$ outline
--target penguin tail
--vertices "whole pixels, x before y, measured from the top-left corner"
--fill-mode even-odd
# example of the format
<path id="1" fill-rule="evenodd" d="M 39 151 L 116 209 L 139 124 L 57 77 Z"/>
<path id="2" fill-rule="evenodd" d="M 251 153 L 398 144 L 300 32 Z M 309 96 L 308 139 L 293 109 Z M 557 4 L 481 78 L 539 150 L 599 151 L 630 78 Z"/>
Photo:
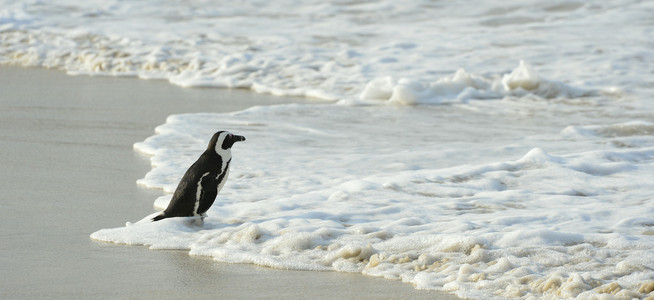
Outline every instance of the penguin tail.
<path id="1" fill-rule="evenodd" d="M 163 213 L 159 215 L 158 215 L 153 218 L 152 219 L 153 223 L 155 221 L 157 221 L 167 218 Z"/>

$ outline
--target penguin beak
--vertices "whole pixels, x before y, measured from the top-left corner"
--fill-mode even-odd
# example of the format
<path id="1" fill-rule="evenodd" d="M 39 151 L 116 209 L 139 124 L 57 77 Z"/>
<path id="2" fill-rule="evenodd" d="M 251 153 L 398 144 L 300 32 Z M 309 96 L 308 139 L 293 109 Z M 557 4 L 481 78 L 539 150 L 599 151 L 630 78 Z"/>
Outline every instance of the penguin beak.
<path id="1" fill-rule="evenodd" d="M 244 141 L 247 139 L 243 136 L 235 135 L 233 135 L 233 141 L 235 142 Z"/>

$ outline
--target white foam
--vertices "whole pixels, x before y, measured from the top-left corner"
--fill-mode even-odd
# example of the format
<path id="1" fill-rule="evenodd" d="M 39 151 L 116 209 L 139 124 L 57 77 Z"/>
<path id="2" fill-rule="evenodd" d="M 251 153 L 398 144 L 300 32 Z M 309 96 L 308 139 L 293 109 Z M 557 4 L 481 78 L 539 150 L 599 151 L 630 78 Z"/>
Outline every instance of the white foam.
<path id="1" fill-rule="evenodd" d="M 158 134 L 134 146 L 138 150 L 152 154 L 155 166 L 140 183 L 153 187 L 172 187 L 218 127 L 246 136 L 248 141 L 233 147 L 232 176 L 201 227 L 180 219 L 102 230 L 91 235 L 95 239 L 121 243 L 150 245 L 154 249 L 180 249 L 226 262 L 252 263 L 276 268 L 354 272 L 411 282 L 419 288 L 449 291 L 463 297 L 486 298 L 491 295 L 502 297 L 600 297 L 603 290 L 640 297 L 648 293 L 638 291 L 650 282 L 654 263 L 652 231 L 651 175 L 654 170 L 654 137 L 641 135 L 642 145 L 625 148 L 607 142 L 616 137 L 599 135 L 571 137 L 563 131 L 530 135 L 525 139 L 514 124 L 498 124 L 492 115 L 470 112 L 469 106 L 395 108 L 295 104 L 254 108 L 230 114 L 192 114 L 171 116 L 158 130 Z M 472 132 L 451 138 L 448 120 L 465 114 L 479 123 Z M 631 122 L 626 125 L 584 126 L 588 131 L 601 132 L 606 128 L 647 127 L 647 122 Z M 625 129 L 618 138 L 636 138 L 644 131 Z M 497 136 L 479 146 L 479 137 L 489 134 Z M 507 148 L 507 141 L 520 142 L 526 145 Z M 156 205 L 164 208 L 165 196 Z M 545 147 L 529 149 L 531 143 Z M 431 122 L 430 130 L 420 129 Z"/>
<path id="2" fill-rule="evenodd" d="M 184 87 L 211 87 L 248 88 L 260 93 L 349 101 L 380 99 L 397 104 L 436 104 L 478 99 L 513 97 L 569 98 L 594 95 L 601 91 L 612 97 L 623 97 L 626 91 L 652 89 L 645 84 L 652 73 L 652 54 L 647 45 L 650 15 L 648 2 L 611 0 L 593 4 L 544 3 L 534 0 L 507 7 L 492 1 L 438 4 L 421 1 L 403 3 L 387 0 L 370 3 L 344 1 L 331 3 L 309 0 L 282 0 L 263 4 L 255 1 L 243 1 L 233 5 L 208 5 L 205 1 L 195 0 L 176 3 L 158 0 L 99 3 L 77 0 L 46 2 L 39 0 L 12 1 L 0 0 L 0 63 L 63 69 L 72 74 L 132 76 L 149 79 L 163 79 Z M 616 39 L 594 38 L 596 32 L 612 32 Z"/>
<path id="3" fill-rule="evenodd" d="M 576 98 L 597 95 L 597 92 L 572 87 L 561 82 L 552 81 L 540 78 L 530 65 L 521 60 L 519 65 L 509 74 L 504 74 L 502 78 L 489 78 L 469 73 L 462 69 L 458 70 L 454 75 L 441 78 L 433 83 L 425 83 L 420 81 L 403 78 L 396 81 L 389 77 L 381 78 L 372 81 L 367 84 L 360 96 L 361 100 L 380 100 L 400 104 L 435 104 L 464 102 L 475 99 L 499 99 L 507 97 L 522 97 L 530 95 L 547 99 L 556 98 Z"/>

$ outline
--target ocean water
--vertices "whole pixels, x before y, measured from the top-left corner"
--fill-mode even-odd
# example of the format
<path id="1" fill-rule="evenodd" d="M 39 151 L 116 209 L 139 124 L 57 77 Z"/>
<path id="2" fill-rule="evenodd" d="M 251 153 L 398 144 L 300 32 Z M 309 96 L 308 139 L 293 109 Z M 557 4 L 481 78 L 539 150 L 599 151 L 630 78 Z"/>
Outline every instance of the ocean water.
<path id="1" fill-rule="evenodd" d="M 173 115 L 157 128 L 154 135 L 134 145 L 135 150 L 151 157 L 153 167 L 137 184 L 162 189 L 166 195 L 153 200 L 155 208 L 164 209 L 182 174 L 204 149 L 214 131 L 227 130 L 246 136 L 248 141 L 234 145 L 230 178 L 202 225 L 182 217 L 149 223 L 145 211 L 143 220 L 115 220 L 127 226 L 95 231 L 90 238 L 110 242 L 149 246 L 153 249 L 180 249 L 221 261 L 302 270 L 333 270 L 401 280 L 421 289 L 439 290 L 470 298 L 642 298 L 654 296 L 654 11 L 652 1 L 604 1 L 596 3 L 577 1 L 526 1 L 502 4 L 495 1 L 374 1 L 242 1 L 238 3 L 215 1 L 1 1 L 0 17 L 0 63 L 61 69 L 71 74 L 122 76 L 165 80 L 184 87 L 245 88 L 261 93 L 312 98 L 316 103 L 254 107 L 240 112 Z"/>

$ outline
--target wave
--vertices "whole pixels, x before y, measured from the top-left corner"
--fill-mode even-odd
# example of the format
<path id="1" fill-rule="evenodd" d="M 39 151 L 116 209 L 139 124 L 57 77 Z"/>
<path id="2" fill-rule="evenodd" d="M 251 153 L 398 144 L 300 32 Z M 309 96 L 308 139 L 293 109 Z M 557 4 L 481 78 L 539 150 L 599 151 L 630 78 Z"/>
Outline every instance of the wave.
<path id="1" fill-rule="evenodd" d="M 363 4 L 354 16 L 350 6 L 344 3 L 322 4 L 306 0 L 294 4 L 307 15 L 279 18 L 286 12 L 281 5 L 268 5 L 257 15 L 252 15 L 252 2 L 218 10 L 207 8 L 205 2 L 191 1 L 184 4 L 151 2 L 108 5 L 78 3 L 51 4 L 35 3 L 8 3 L 0 13 L 0 63 L 61 69 L 75 75 L 134 76 L 145 79 L 160 79 L 184 87 L 242 88 L 273 95 L 303 97 L 348 103 L 439 104 L 464 102 L 475 99 L 502 99 L 508 97 L 532 97 L 543 99 L 588 97 L 607 94 L 600 91 L 624 81 L 608 73 L 602 77 L 593 58 L 582 54 L 556 57 L 542 50 L 532 52 L 531 44 L 507 46 L 502 43 L 489 48 L 483 39 L 471 44 L 442 46 L 441 40 L 459 39 L 470 34 L 463 28 L 475 28 L 481 32 L 488 29 L 481 19 L 498 17 L 485 11 L 476 18 L 432 17 L 445 12 L 419 2 L 401 5 L 391 3 Z M 393 19 L 406 20 L 410 14 L 424 15 L 398 30 L 392 23 L 376 22 L 374 18 L 379 13 Z M 505 43 L 516 43 L 512 27 L 525 24 L 507 24 L 493 29 Z M 536 45 L 559 37 L 557 30 L 543 29 L 542 40 L 531 41 Z M 428 32 L 423 29 L 434 27 L 434 18 L 446 23 L 449 30 Z M 548 80 L 525 61 L 529 61 L 550 75 Z M 559 13 L 572 14 L 582 6 L 569 11 L 538 11 L 543 14 Z M 67 9 L 71 12 L 68 18 L 59 18 L 57 12 Z M 337 29 L 334 34 L 326 35 L 324 26 Z M 517 60 L 521 62 L 513 71 L 506 72 Z M 504 59 L 491 62 L 485 57 L 500 57 Z M 366 31 L 353 30 L 368 23 Z M 587 45 L 572 44 L 573 50 Z M 598 26 L 608 26 L 603 18 Z M 358 17 L 368 20 L 362 24 L 358 22 Z"/>
<path id="2" fill-rule="evenodd" d="M 549 80 L 540 77 L 533 68 L 521 60 L 519 65 L 511 73 L 498 77 L 486 77 L 469 73 L 461 69 L 451 76 L 442 78 L 432 83 L 426 83 L 422 81 L 403 78 L 398 80 L 388 77 L 373 80 L 367 84 L 360 96 L 361 100 L 378 100 L 401 104 L 427 104 L 460 103 L 475 99 L 501 99 L 507 97 L 520 97 L 531 96 L 544 99 L 561 98 L 573 98 L 597 96 L 598 92 L 591 90 L 576 88 L 561 82 Z"/>
<path id="3" fill-rule="evenodd" d="M 204 53 L 184 45 L 156 46 L 146 44 L 142 41 L 121 37 L 111 37 L 76 32 L 61 34 L 17 30 L 0 32 L 0 36 L 5 45 L 0 53 L 0 63 L 63 69 L 70 74 L 78 75 L 134 76 L 144 79 L 161 79 L 183 87 L 245 88 L 256 92 L 282 96 L 305 97 L 330 101 L 340 100 L 344 103 L 377 103 L 382 100 L 388 103 L 405 105 L 426 104 L 460 103 L 475 99 L 501 99 L 506 97 L 573 98 L 596 96 L 601 94 L 595 90 L 574 87 L 559 81 L 545 79 L 538 75 L 531 66 L 523 61 L 510 73 L 499 76 L 482 76 L 460 69 L 452 75 L 443 77 L 431 82 L 426 78 L 411 79 L 405 78 L 382 77 L 366 82 L 365 76 L 361 76 L 346 86 L 330 84 L 333 79 L 324 78 L 299 58 L 291 56 L 284 57 L 247 53 L 232 54 L 227 52 L 208 50 L 213 53 Z M 334 79 L 347 74 L 337 72 Z M 32 41 L 27 46 L 23 43 L 27 40 Z M 353 93 L 360 90 L 358 97 Z"/>
<path id="4" fill-rule="evenodd" d="M 654 141 L 648 131 L 651 124 L 643 122 L 568 127 L 552 135 L 531 136 L 525 144 L 542 144 L 542 148 L 519 147 L 514 151 L 501 135 L 482 143 L 471 133 L 448 139 L 449 131 L 435 128 L 434 112 L 446 109 L 450 115 L 458 107 L 401 107 L 411 122 L 405 122 L 396 107 L 345 107 L 330 105 L 289 105 L 253 108 L 230 114 L 190 114 L 170 116 L 153 137 L 134 145 L 138 151 L 152 155 L 153 168 L 140 183 L 172 192 L 186 166 L 205 148 L 206 138 L 217 128 L 226 128 L 247 136 L 247 142 L 234 149 L 232 176 L 201 227 L 188 218 L 174 218 L 154 223 L 138 222 L 130 226 L 101 230 L 91 234 L 94 239 L 119 243 L 146 245 L 153 249 L 181 249 L 224 262 L 249 263 L 284 269 L 351 271 L 413 283 L 418 288 L 451 292 L 463 297 L 600 297 L 608 293 L 618 297 L 642 297 L 652 290 L 652 230 L 651 175 L 654 170 Z M 639 139 L 641 143 L 624 148 L 609 142 L 615 139 Z M 155 205 L 161 209 L 170 200 L 169 195 L 157 199 Z M 494 129 L 486 125 L 473 129 L 486 133 Z M 510 140 L 525 141 L 520 130 Z M 570 135 L 574 132 L 596 132 L 592 134 Z M 341 146 L 356 142 L 358 147 Z M 421 130 L 429 123 L 431 130 Z"/>

